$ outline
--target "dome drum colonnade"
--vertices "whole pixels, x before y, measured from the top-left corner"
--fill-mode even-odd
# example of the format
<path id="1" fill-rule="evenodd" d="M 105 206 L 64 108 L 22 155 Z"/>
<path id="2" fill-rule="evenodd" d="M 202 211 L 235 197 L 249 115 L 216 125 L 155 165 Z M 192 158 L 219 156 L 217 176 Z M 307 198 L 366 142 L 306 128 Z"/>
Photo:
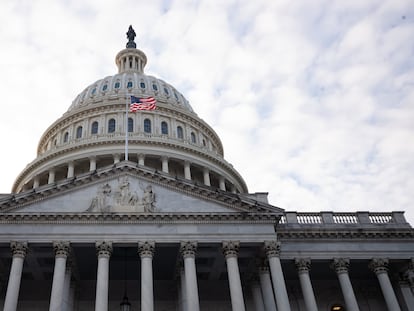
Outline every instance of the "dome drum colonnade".
<path id="1" fill-rule="evenodd" d="M 143 70 L 147 60 L 145 54 L 138 49 L 129 47 L 119 52 L 116 59 L 119 74 L 99 80 L 85 89 L 82 93 L 78 95 L 67 112 L 46 130 L 39 142 L 37 158 L 25 168 L 15 181 L 12 191 L 16 193 L 24 191 L 98 169 L 119 162 L 124 158 L 125 134 L 127 127 L 129 145 L 128 158 L 136 161 L 138 165 L 144 165 L 159 171 L 219 189 L 223 191 L 246 193 L 247 187 L 242 177 L 223 157 L 223 149 L 221 141 L 213 129 L 196 115 L 186 99 L 175 88 L 161 80 L 144 74 Z M 130 95 L 142 97 L 153 96 L 157 101 L 157 109 L 153 111 L 143 111 L 128 114 L 128 122 L 126 122 L 125 107 L 130 99 Z"/>

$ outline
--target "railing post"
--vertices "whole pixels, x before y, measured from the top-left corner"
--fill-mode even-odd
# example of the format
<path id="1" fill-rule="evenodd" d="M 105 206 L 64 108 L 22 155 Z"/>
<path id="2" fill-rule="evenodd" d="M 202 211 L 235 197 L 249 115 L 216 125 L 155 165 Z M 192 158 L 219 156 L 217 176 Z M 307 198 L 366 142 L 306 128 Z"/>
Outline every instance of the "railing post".
<path id="1" fill-rule="evenodd" d="M 394 211 L 396 212 L 392 212 L 392 219 L 394 223 L 402 224 L 406 224 L 407 222 L 404 216 L 404 212 L 402 211 Z"/>
<path id="2" fill-rule="evenodd" d="M 371 224 L 371 222 L 369 216 L 369 212 L 363 211 L 359 212 L 356 212 L 359 225 L 360 224 Z"/>
<path id="3" fill-rule="evenodd" d="M 323 211 L 321 212 L 320 213 L 323 225 L 324 224 L 334 224 L 333 214 L 334 213 L 330 211 L 326 212 Z"/>
<path id="4" fill-rule="evenodd" d="M 291 224 L 297 224 L 298 222 L 297 216 L 297 212 L 285 212 L 286 222 L 286 223 Z"/>

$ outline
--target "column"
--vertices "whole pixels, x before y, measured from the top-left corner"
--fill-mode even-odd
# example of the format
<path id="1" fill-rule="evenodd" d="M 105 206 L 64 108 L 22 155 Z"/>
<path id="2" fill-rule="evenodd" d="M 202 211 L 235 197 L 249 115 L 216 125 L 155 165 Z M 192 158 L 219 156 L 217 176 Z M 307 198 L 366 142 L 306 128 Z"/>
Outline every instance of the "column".
<path id="1" fill-rule="evenodd" d="M 181 268 L 180 271 L 180 277 L 181 295 L 181 311 L 188 311 L 186 293 L 186 286 L 185 273 L 183 268 Z"/>
<path id="2" fill-rule="evenodd" d="M 93 171 L 92 172 L 96 170 L 96 157 L 94 156 L 90 157 L 89 158 L 90 166 L 89 171 Z"/>
<path id="3" fill-rule="evenodd" d="M 204 183 L 206 186 L 210 186 L 210 177 L 208 168 L 204 167 L 203 169 L 203 173 Z"/>
<path id="4" fill-rule="evenodd" d="M 410 287 L 410 285 L 408 281 L 404 276 L 399 282 L 399 286 L 406 305 L 407 310 L 410 311 L 414 311 L 414 297 Z"/>
<path id="5" fill-rule="evenodd" d="M 138 154 L 138 165 L 143 166 L 145 165 L 145 155 L 143 154 Z"/>
<path id="6" fill-rule="evenodd" d="M 259 269 L 259 277 L 261 288 L 263 298 L 264 306 L 266 311 L 276 311 L 276 305 L 272 286 L 269 269 L 268 267 L 263 265 Z"/>
<path id="7" fill-rule="evenodd" d="M 120 154 L 115 154 L 113 155 L 114 163 L 115 164 L 116 164 L 120 162 Z"/>
<path id="8" fill-rule="evenodd" d="M 197 242 L 181 242 L 181 253 L 184 261 L 185 279 L 185 285 L 186 291 L 185 296 L 187 300 L 187 306 L 188 310 L 195 311 L 199 311 L 199 304 L 198 289 L 196 272 L 195 259 L 195 254 L 197 247 Z"/>
<path id="9" fill-rule="evenodd" d="M 331 267 L 334 269 L 337 274 L 346 305 L 346 310 L 353 311 L 359 311 L 359 308 L 357 302 L 348 273 L 348 270 L 350 262 L 348 258 L 334 258 L 333 262 Z"/>
<path id="10" fill-rule="evenodd" d="M 185 179 L 190 180 L 192 179 L 191 174 L 190 163 L 189 161 L 185 161 L 184 164 L 184 175 Z"/>
<path id="11" fill-rule="evenodd" d="M 265 309 L 262 294 L 259 282 L 256 280 L 254 280 L 251 285 L 252 294 L 255 308 L 253 309 L 256 311 L 265 311 Z"/>
<path id="12" fill-rule="evenodd" d="M 369 267 L 376 275 L 378 279 L 388 310 L 397 311 L 401 310 L 396 297 L 389 278 L 388 273 L 388 259 L 380 258 L 376 258 L 371 260 Z"/>
<path id="13" fill-rule="evenodd" d="M 219 179 L 219 189 L 223 191 L 226 191 L 225 180 L 226 179 L 222 176 L 220 176 Z"/>
<path id="14" fill-rule="evenodd" d="M 155 246 L 155 242 L 151 241 L 147 241 L 143 242 L 138 242 L 138 249 L 139 255 L 141 259 L 141 311 L 154 311 L 153 283 L 153 279 L 152 260 L 154 253 Z"/>
<path id="15" fill-rule="evenodd" d="M 71 160 L 68 164 L 67 174 L 67 178 L 72 178 L 74 175 L 74 162 L 72 161 Z"/>
<path id="16" fill-rule="evenodd" d="M 70 244 L 66 241 L 59 241 L 53 243 L 53 247 L 55 252 L 55 262 L 50 302 L 49 311 L 60 311 L 62 307 L 63 299 L 63 293 L 65 281 L 66 261 L 69 254 Z"/>
<path id="17" fill-rule="evenodd" d="M 162 162 L 162 172 L 167 173 L 169 173 L 169 168 L 168 163 L 169 165 L 168 161 L 168 157 L 164 156 L 161 158 Z"/>
<path id="18" fill-rule="evenodd" d="M 228 275 L 230 291 L 232 307 L 232 311 L 244 311 L 245 307 L 242 289 L 240 276 L 237 258 L 239 250 L 239 241 L 224 241 L 222 246 L 224 255 L 226 260 Z"/>
<path id="19" fill-rule="evenodd" d="M 63 290 L 62 307 L 62 311 L 70 311 L 72 310 L 71 305 L 71 282 L 72 284 L 71 278 L 72 274 L 71 265 L 69 260 L 67 260 L 65 273 Z"/>
<path id="20" fill-rule="evenodd" d="M 96 242 L 96 247 L 98 259 L 97 277 L 96 294 L 95 311 L 108 311 L 108 297 L 109 275 L 109 259 L 111 255 L 112 251 L 112 242 L 102 241 L 100 242 Z"/>
<path id="21" fill-rule="evenodd" d="M 27 253 L 28 247 L 26 242 L 18 242 L 12 241 L 10 246 L 12 251 L 12 261 L 6 294 L 3 311 L 15 311 L 17 307 L 21 278 L 23 267 L 24 259 Z"/>
<path id="22" fill-rule="evenodd" d="M 55 171 L 56 170 L 53 169 L 49 170 L 48 183 L 49 184 L 51 184 L 55 182 Z"/>
<path id="23" fill-rule="evenodd" d="M 310 258 L 295 258 L 295 264 L 297 268 L 302 291 L 307 311 L 318 311 L 313 289 L 310 278 L 309 274 L 311 262 Z"/>
<path id="24" fill-rule="evenodd" d="M 269 264 L 275 297 L 278 311 L 291 311 L 290 307 L 289 300 L 287 292 L 283 273 L 279 256 L 280 256 L 280 242 L 276 241 L 265 241 L 264 248 Z"/>
<path id="25" fill-rule="evenodd" d="M 35 188 L 39 187 L 40 181 L 39 176 L 35 176 L 33 182 L 33 188 Z"/>

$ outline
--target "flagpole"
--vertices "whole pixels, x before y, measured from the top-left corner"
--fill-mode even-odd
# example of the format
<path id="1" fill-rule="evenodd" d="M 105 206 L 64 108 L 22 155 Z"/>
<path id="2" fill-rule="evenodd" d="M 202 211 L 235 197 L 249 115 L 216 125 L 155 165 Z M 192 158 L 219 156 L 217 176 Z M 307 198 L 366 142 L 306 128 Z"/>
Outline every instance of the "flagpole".
<path id="1" fill-rule="evenodd" d="M 128 107 L 128 93 L 126 96 L 126 110 L 125 127 L 125 161 L 128 161 Z"/>

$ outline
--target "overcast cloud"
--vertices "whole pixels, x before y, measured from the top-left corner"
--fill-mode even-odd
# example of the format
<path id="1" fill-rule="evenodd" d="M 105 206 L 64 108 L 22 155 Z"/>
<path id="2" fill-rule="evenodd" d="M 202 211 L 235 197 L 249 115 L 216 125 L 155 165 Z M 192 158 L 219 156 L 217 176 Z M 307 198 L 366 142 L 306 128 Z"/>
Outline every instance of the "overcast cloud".
<path id="1" fill-rule="evenodd" d="M 0 193 L 10 192 L 14 180 L 24 167 L 35 158 L 38 140 L 48 126 L 65 112 L 77 94 L 94 81 L 116 73 L 115 54 L 125 47 L 127 27 L 132 23 L 137 34 L 136 43 L 148 56 L 146 72 L 169 82 L 185 95 L 198 115 L 212 126 L 222 139 L 226 158 L 244 177 L 250 192 L 269 192 L 270 203 L 288 210 L 305 211 L 383 211 L 404 210 L 409 221 L 414 225 L 414 6 L 411 0 L 335 0 L 293 1 L 276 0 L 234 1 L 74 1 L 22 1 L 2 0 L 0 4 L 0 90 L 1 98 L 0 135 L 2 147 Z"/>

